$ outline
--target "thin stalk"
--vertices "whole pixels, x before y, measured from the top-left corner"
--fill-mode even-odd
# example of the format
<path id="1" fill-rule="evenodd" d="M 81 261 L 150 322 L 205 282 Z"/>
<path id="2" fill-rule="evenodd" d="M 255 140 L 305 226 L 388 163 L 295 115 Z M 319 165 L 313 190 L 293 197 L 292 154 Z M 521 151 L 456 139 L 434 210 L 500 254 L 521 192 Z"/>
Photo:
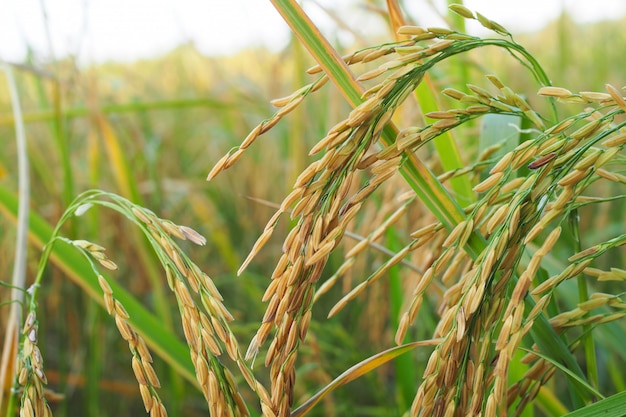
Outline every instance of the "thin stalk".
<path id="1" fill-rule="evenodd" d="M 21 105 L 12 69 L 10 65 L 2 63 L 2 68 L 6 75 L 15 122 L 15 130 L 17 149 L 19 203 L 17 217 L 15 251 L 12 278 L 11 304 L 9 316 L 7 323 L 7 330 L 2 353 L 3 363 L 0 372 L 0 381 L 8 381 L 7 375 L 13 372 L 17 353 L 16 348 L 18 341 L 18 333 L 22 319 L 22 307 L 25 295 L 27 240 L 29 224 L 28 218 L 29 214 L 30 187 L 29 180 L 29 168 L 25 130 L 22 117 Z M 9 412 L 12 408 L 14 395 L 10 395 L 9 402 Z M 2 407 L 2 395 L 0 395 L 0 410 Z"/>
<path id="2" fill-rule="evenodd" d="M 586 362 L 587 376 L 590 384 L 597 389 L 599 386 L 599 380 L 594 339 L 591 331 L 593 327 L 589 324 L 584 324 L 582 327 L 581 341 L 583 346 Z M 569 224 L 573 238 L 574 249 L 574 253 L 582 252 L 582 246 L 579 225 L 579 219 L 578 210 L 572 210 L 569 215 Z M 580 273 L 577 277 L 577 282 L 579 301 L 581 303 L 589 300 L 589 294 L 587 282 L 584 273 Z M 586 316 L 590 314 L 588 312 Z"/>
<path id="3" fill-rule="evenodd" d="M 449 130 L 433 140 L 433 142 L 442 166 L 445 171 L 451 171 L 462 168 L 464 165 L 461 155 L 453 134 L 453 130 Z M 420 105 L 421 111 L 425 114 L 432 111 L 437 111 L 443 109 L 437 95 L 437 88 L 432 77 L 426 74 L 423 82 L 418 85 L 415 93 Z M 464 206 L 468 205 L 476 200 L 475 193 L 473 192 L 471 183 L 468 175 L 465 175 L 457 177 L 451 178 L 450 181 L 451 188 L 457 200 Z"/>
<path id="4" fill-rule="evenodd" d="M 287 175 L 288 180 L 286 184 L 293 184 L 300 173 L 306 166 L 306 161 L 305 156 L 307 152 L 305 148 L 305 140 L 288 141 L 288 139 L 285 147 L 288 151 L 289 159 L 290 163 Z M 294 86 L 293 91 L 301 85 L 305 84 L 304 74 L 306 69 L 305 64 L 305 52 L 302 47 L 301 43 L 292 37 L 292 39 L 290 47 L 294 56 L 293 82 Z M 299 137 L 304 132 L 308 131 L 304 117 L 305 111 L 301 110 L 292 113 L 292 118 L 289 127 L 289 137 Z M 302 103 L 303 106 L 309 103 Z"/>
<path id="5" fill-rule="evenodd" d="M 419 380 L 416 372 L 414 358 L 408 355 L 402 355 L 396 359 L 394 366 L 396 374 L 397 388 L 399 392 L 399 400 L 403 409 L 409 409 L 415 393 L 416 389 L 415 383 Z M 402 283 L 402 278 L 400 274 L 400 269 L 398 264 L 389 270 L 389 285 L 390 315 L 394 329 L 399 325 L 399 319 L 404 301 L 404 289 Z M 389 248 L 395 250 L 399 250 L 401 246 L 394 228 L 387 230 L 386 234 Z M 402 343 L 409 343 L 408 336 L 406 336 Z"/>

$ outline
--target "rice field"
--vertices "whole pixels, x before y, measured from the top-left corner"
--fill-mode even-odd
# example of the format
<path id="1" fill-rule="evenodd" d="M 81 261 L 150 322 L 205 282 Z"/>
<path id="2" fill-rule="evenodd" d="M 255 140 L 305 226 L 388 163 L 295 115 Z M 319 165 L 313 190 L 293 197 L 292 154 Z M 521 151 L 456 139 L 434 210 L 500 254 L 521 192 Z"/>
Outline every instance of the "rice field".
<path id="1" fill-rule="evenodd" d="M 90 415 L 281 416 L 621 416 L 626 414 L 624 291 L 624 156 L 626 103 L 622 70 L 623 21 L 578 26 L 565 15 L 538 33 L 512 35 L 484 12 L 450 4 L 447 27 L 436 27 L 384 9 L 391 24 L 387 39 L 369 39 L 370 45 L 330 45 L 295 2 L 275 0 L 274 4 L 295 32 L 291 44 L 279 55 L 252 49 L 227 57 L 204 57 L 189 44 L 153 60 L 82 67 L 69 58 L 45 64 L 4 65 L 6 88 L 0 90 L 0 133 L 5 139 L 0 157 L 0 323 L 2 343 L 0 414 L 10 416 Z M 479 22 L 489 34 L 478 36 L 465 33 L 467 20 Z"/>

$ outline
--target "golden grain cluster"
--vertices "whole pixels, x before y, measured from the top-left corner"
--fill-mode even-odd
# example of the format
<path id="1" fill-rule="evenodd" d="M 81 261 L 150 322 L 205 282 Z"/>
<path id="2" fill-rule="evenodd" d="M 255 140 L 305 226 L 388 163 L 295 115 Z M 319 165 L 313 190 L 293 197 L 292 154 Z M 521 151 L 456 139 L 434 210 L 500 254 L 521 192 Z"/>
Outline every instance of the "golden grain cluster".
<path id="1" fill-rule="evenodd" d="M 291 194 L 287 196 L 244 262 L 244 268 L 270 238 L 281 214 L 289 212 L 298 222 L 285 239 L 282 254 L 263 299 L 269 303 L 261 326 L 248 351 L 248 357 L 254 356 L 273 328 L 277 329 L 266 357 L 273 385 L 270 402 L 263 407 L 266 415 L 287 415 L 292 405 L 296 354 L 308 327 L 313 300 L 325 292 L 354 264 L 354 259 L 403 214 L 414 195 L 383 224 L 346 253 L 343 266 L 314 292 L 329 253 L 336 248 L 369 195 L 398 171 L 409 156 L 446 131 L 488 113 L 518 114 L 527 119 L 538 134 L 493 161 L 488 176 L 472 188 L 479 198 L 465 209 L 466 218 L 449 230 L 440 222 L 432 223 L 411 234 L 413 240 L 376 271 L 349 291 L 328 314 L 333 316 L 394 266 L 427 245 L 436 254 L 418 276 L 401 317 L 395 338 L 396 343 L 402 343 L 410 326 L 415 323 L 425 296 L 441 283 L 445 288 L 439 309 L 440 319 L 432 339 L 442 340 L 430 356 L 411 408 L 411 416 L 504 415 L 513 403 L 528 404 L 556 369 L 540 356 L 528 354 L 522 362 L 532 365 L 523 381 L 509 386 L 509 370 L 512 359 L 537 320 L 541 318 L 557 284 L 577 276 L 588 267 L 596 250 L 571 257 L 569 266 L 559 274 L 537 284 L 536 277 L 544 256 L 548 255 L 561 236 L 561 224 L 589 184 L 599 178 L 620 182 L 617 174 L 602 168 L 617 155 L 626 141 L 623 131 L 612 122 L 616 113 L 623 109 L 623 99 L 614 87 L 607 86 L 609 93 L 583 92 L 577 95 L 559 87 L 543 87 L 538 94 L 554 97 L 565 103 L 597 103 L 610 109 L 604 113 L 591 109 L 548 128 L 544 118 L 524 99 L 492 74 L 486 78 L 501 94 L 494 94 L 484 87 L 468 84 L 468 93 L 447 87 L 443 94 L 460 102 L 464 107 L 425 114 L 436 122 L 422 127 L 409 127 L 398 132 L 392 145 L 377 151 L 373 145 L 390 122 L 398 105 L 410 95 L 437 54 L 453 54 L 475 39 L 438 28 L 402 27 L 399 33 L 413 37 L 401 43 L 369 49 L 343 57 L 349 65 L 392 55 L 397 56 L 356 78 L 364 82 L 388 73 L 388 77 L 365 92 L 363 102 L 313 147 L 310 154 L 325 153 L 300 174 Z M 550 325 L 559 333 L 564 326 L 604 322 L 624 316 L 622 312 L 588 317 L 588 310 L 606 305 L 621 306 L 621 300 L 595 294 L 575 310 L 550 319 Z M 474 257 L 468 249 L 469 239 L 483 239 L 485 247 Z M 279 106 L 301 102 L 303 91 L 274 103 Z M 527 262 L 522 260 L 530 245 L 542 235 L 542 242 Z M 439 175 L 441 181 L 473 171 L 469 168 Z M 479 15 L 482 23 L 501 33 L 506 31 Z M 228 166 L 219 162 L 210 177 Z M 253 136 L 264 132 L 265 122 L 252 132 Z M 529 169 L 527 176 L 517 176 L 518 169 Z M 320 73 L 321 67 L 312 67 L 308 73 Z M 434 39 L 427 47 L 416 42 Z M 486 161 L 497 147 L 481 157 Z M 365 178 L 360 185 L 354 183 L 357 178 Z"/>
<path id="2" fill-rule="evenodd" d="M 250 415 L 234 375 L 221 361 L 224 352 L 259 399 L 261 411 L 267 417 L 288 417 L 294 409 L 298 355 L 307 337 L 315 302 L 352 269 L 356 262 L 389 229 L 400 223 L 415 206 L 425 214 L 429 203 L 417 187 L 397 193 L 392 213 L 344 253 L 342 264 L 325 282 L 320 282 L 329 257 L 338 248 L 373 195 L 399 173 L 422 169 L 440 186 L 455 177 L 468 176 L 473 182 L 473 200 L 462 209 L 447 193 L 455 222 L 440 213 L 426 215 L 406 233 L 407 241 L 372 273 L 359 279 L 329 311 L 330 318 L 387 276 L 391 268 L 401 263 L 409 265 L 403 302 L 394 339 L 399 346 L 412 336 L 424 303 L 435 303 L 439 320 L 430 340 L 436 343 L 425 365 L 410 408 L 410 416 L 486 416 L 519 415 L 557 370 L 544 339 L 524 344 L 535 328 L 555 339 L 572 327 L 595 325 L 623 318 L 626 306 L 620 295 L 595 292 L 570 310 L 550 317 L 545 310 L 561 282 L 586 275 L 600 281 L 626 281 L 626 271 L 615 267 L 605 272 L 590 265 L 601 255 L 626 243 L 622 235 L 571 253 L 559 272 L 545 278 L 544 261 L 558 246 L 568 222 L 579 207 L 597 201 L 584 194 L 598 180 L 624 185 L 626 177 L 613 167 L 626 143 L 626 124 L 618 116 L 626 111 L 626 102 L 620 90 L 607 84 L 607 92 L 572 92 L 564 88 L 544 85 L 538 94 L 564 104 L 593 106 L 563 120 L 553 120 L 532 108 L 530 101 L 490 74 L 486 84 L 443 89 L 442 93 L 459 107 L 426 112 L 424 120 L 435 120 L 398 129 L 393 121 L 399 107 L 410 98 L 431 68 L 448 58 L 486 45 L 501 47 L 533 67 L 535 62 L 513 40 L 481 39 L 443 28 L 404 26 L 398 31 L 408 39 L 364 50 L 342 57 L 347 65 L 365 64 L 385 57 L 386 61 L 355 78 L 360 83 L 386 76 L 362 93 L 362 101 L 309 150 L 318 158 L 302 171 L 241 266 L 240 274 L 270 240 L 283 214 L 295 222 L 284 238 L 281 253 L 262 298 L 268 306 L 244 356 L 229 324 L 233 319 L 211 278 L 189 259 L 173 238 L 204 245 L 206 240 L 194 230 L 160 218 L 152 212 L 118 197 L 105 204 L 120 211 L 145 232 L 164 268 L 170 290 L 176 295 L 184 334 L 199 384 L 212 416 Z M 442 135 L 488 114 L 515 114 L 528 123 L 522 143 L 496 145 L 477 156 L 477 162 L 434 176 L 416 156 Z M 131 318 L 105 278 L 97 275 L 106 308 L 132 353 L 131 363 L 146 410 L 153 416 L 168 415 L 157 391 L 160 386 L 146 343 L 131 323 Z M 22 416 L 50 416 L 42 391 L 46 380 L 37 341 L 37 324 L 34 310 L 27 316 L 18 379 L 23 389 Z M 330 79 L 326 73 L 311 84 L 272 102 L 280 110 L 253 129 L 240 145 L 221 158 L 207 176 L 209 180 L 234 164 L 261 134 L 265 133 Z M 70 243 L 109 270 L 118 268 L 100 245 L 76 239 Z M 457 4 L 451 9 L 506 37 L 510 34 L 500 25 Z M 250 364 L 268 341 L 264 362 L 269 374 L 269 388 L 258 381 Z M 510 384 L 510 369 L 515 362 L 529 366 L 522 379 Z M 83 204 L 97 204 L 101 194 L 85 196 Z M 322 73 L 322 66 L 309 69 L 310 74 Z M 519 350 L 530 351 L 519 361 Z"/>

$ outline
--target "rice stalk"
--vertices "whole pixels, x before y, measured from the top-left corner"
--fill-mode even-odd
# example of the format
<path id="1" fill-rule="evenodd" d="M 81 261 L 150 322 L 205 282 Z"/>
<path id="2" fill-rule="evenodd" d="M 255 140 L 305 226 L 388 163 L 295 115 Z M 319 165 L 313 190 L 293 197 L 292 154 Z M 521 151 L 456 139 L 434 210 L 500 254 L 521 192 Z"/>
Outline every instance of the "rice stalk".
<path id="1" fill-rule="evenodd" d="M 419 312 L 426 291 L 438 280 L 452 285 L 444 294 L 440 308 L 441 318 L 433 336 L 443 340 L 432 353 L 411 408 L 411 415 L 502 415 L 515 401 L 526 405 L 540 388 L 508 387 L 509 367 L 525 336 L 545 334 L 546 324 L 542 311 L 550 296 L 537 307 L 528 294 L 540 296 L 586 269 L 599 248 L 582 253 L 560 273 L 532 289 L 543 258 L 559 240 L 561 228 L 582 192 L 594 181 L 596 171 L 615 156 L 614 148 L 624 143 L 619 133 L 624 124 L 612 124 L 621 102 L 609 93 L 583 92 L 577 95 L 558 87 L 542 87 L 538 93 L 566 103 L 598 103 L 607 113 L 592 109 L 550 127 L 548 119 L 532 108 L 529 102 L 491 74 L 487 80 L 500 91 L 497 95 L 478 85 L 467 84 L 468 93 L 446 88 L 443 93 L 465 105 L 459 109 L 429 113 L 436 121 L 421 128 L 411 127 L 399 132 L 392 143 L 378 152 L 370 150 L 375 140 L 382 140 L 395 109 L 422 80 L 426 71 L 443 59 L 487 44 L 505 48 L 524 63 L 539 80 L 548 80 L 535 60 L 513 42 L 500 39 L 480 39 L 457 35 L 452 29 L 403 27 L 399 32 L 412 38 L 344 59 L 349 64 L 363 60 L 390 56 L 389 60 L 357 77 L 360 82 L 388 76 L 363 94 L 364 101 L 312 148 L 311 154 L 326 153 L 305 169 L 243 264 L 247 265 L 271 235 L 281 214 L 293 206 L 290 216 L 298 221 L 283 243 L 283 254 L 264 297 L 269 303 L 264 320 L 249 348 L 247 357 L 254 357 L 274 326 L 276 332 L 266 357 L 273 385 L 271 399 L 265 411 L 271 415 L 285 415 L 293 404 L 294 364 L 299 344 L 304 340 L 312 306 L 313 292 L 329 253 L 337 247 L 350 221 L 374 191 L 401 167 L 412 164 L 409 156 L 445 132 L 487 114 L 516 114 L 529 122 L 539 134 L 522 143 L 496 161 L 487 178 L 473 187 L 479 199 L 467 209 L 467 218 L 452 224 L 443 221 L 414 234 L 415 239 L 369 277 L 356 285 L 329 312 L 332 317 L 421 244 L 436 242 L 441 247 L 417 284 L 397 327 L 396 342 L 400 343 Z M 322 289 L 323 293 L 353 264 L 353 260 L 369 243 L 364 240 L 347 253 L 347 261 Z M 527 245 L 546 232 L 548 236 L 523 271 L 518 273 Z M 508 31 L 482 15 L 459 10 L 495 32 L 510 38 Z M 356 193 L 348 192 L 355 172 L 369 170 L 364 183 Z M 573 322 L 580 325 L 617 319 L 619 314 L 607 314 Z M 589 395 L 573 381 L 577 401 Z M 480 251 L 474 236 L 486 236 L 484 246 Z M 531 172 L 525 177 L 516 177 L 516 171 L 525 167 Z M 605 178 L 618 178 L 604 172 Z M 550 323 L 569 323 L 563 319 Z M 434 239 L 439 229 L 442 237 Z"/>
<path id="2" fill-rule="evenodd" d="M 27 414 L 33 406 L 45 410 L 33 415 L 40 415 L 47 409 L 44 396 L 34 397 L 31 393 L 43 393 L 42 386 L 46 381 L 42 366 L 41 354 L 36 346 L 36 315 L 38 289 L 41 284 L 44 267 L 56 240 L 66 241 L 84 254 L 98 278 L 107 311 L 113 318 L 122 338 L 128 342 L 132 357 L 131 363 L 146 411 L 155 416 L 166 416 L 167 412 L 156 391 L 161 385 L 151 364 L 152 358 L 143 339 L 128 321 L 130 317 L 123 306 L 114 296 L 109 284 L 99 272 L 96 264 L 110 270 L 116 270 L 118 265 L 106 255 L 104 247 L 86 240 L 71 240 L 58 236 L 60 228 L 71 216 L 83 214 L 94 205 L 100 205 L 118 211 L 126 216 L 142 230 L 152 245 L 165 270 L 170 288 L 176 296 L 181 314 L 182 325 L 196 372 L 198 382 L 205 396 L 212 415 L 250 415 L 230 372 L 218 359 L 224 350 L 237 364 L 249 385 L 255 390 L 262 389 L 244 360 L 235 337 L 227 323 L 234 319 L 222 303 L 222 297 L 210 278 L 199 269 L 176 244 L 172 238 L 190 241 L 198 245 L 204 245 L 207 240 L 192 228 L 178 225 L 158 217 L 152 212 L 116 195 L 96 190 L 82 193 L 68 209 L 57 226 L 50 242 L 46 247 L 29 301 L 29 313 L 24 337 L 20 351 L 23 358 L 22 369 L 28 369 L 33 375 L 23 373 L 20 384 L 24 387 L 21 410 Z M 199 296 L 200 303 L 192 296 L 192 292 Z"/>

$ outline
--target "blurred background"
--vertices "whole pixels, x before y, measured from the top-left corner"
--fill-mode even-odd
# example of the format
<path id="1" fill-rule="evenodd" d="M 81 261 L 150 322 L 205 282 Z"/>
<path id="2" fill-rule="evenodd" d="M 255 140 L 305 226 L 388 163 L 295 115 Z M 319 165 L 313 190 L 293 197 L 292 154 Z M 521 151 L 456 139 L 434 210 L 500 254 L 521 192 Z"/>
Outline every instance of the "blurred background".
<path id="1" fill-rule="evenodd" d="M 0 61 L 12 67 L 25 120 L 30 165 L 31 210 L 54 225 L 74 197 L 86 189 L 98 188 L 118 193 L 179 224 L 191 226 L 208 238 L 207 247 L 184 249 L 214 279 L 235 319 L 234 329 L 246 347 L 266 307 L 260 300 L 279 254 L 288 221 L 240 278 L 235 273 L 280 201 L 288 193 L 298 173 L 312 161 L 307 150 L 351 110 L 331 85 L 308 98 L 298 110 L 256 142 L 239 163 L 208 184 L 205 179 L 213 164 L 275 110 L 268 100 L 284 96 L 315 79 L 304 72 L 313 63 L 268 1 L 236 0 L 121 1 L 23 0 L 0 4 Z M 59 271 L 50 266 L 45 277 L 40 309 L 40 338 L 51 390 L 65 397 L 54 405 L 56 415 L 140 415 L 143 411 L 126 346 L 107 314 Z M 626 1 L 510 1 L 466 0 L 464 4 L 505 26 L 542 64 L 554 83 L 576 91 L 603 91 L 605 83 L 624 86 Z M 352 285 L 349 279 L 321 298 L 301 362 L 296 403 L 355 363 L 391 345 L 393 337 L 387 287 L 382 283 L 331 321 L 324 319 L 329 309 Z M 154 282 L 166 282 L 144 240 L 118 215 L 99 209 L 71 222 L 62 230 L 65 237 L 91 240 L 108 248 L 109 255 L 121 268 L 112 276 L 154 310 Z M 384 2 L 380 0 L 302 1 L 303 7 L 341 54 L 393 39 Z M 398 416 L 393 367 L 383 367 L 328 397 L 314 415 Z M 484 73 L 495 73 L 509 86 L 534 100 L 539 86 L 520 70 L 518 62 L 486 49 L 472 54 L 466 62 L 476 85 L 484 85 Z M 0 77 L 0 187 L 17 192 L 17 175 L 14 121 L 6 76 Z M 172 415 L 206 415 L 206 405 L 201 394 L 156 360 L 163 384 L 162 397 Z M 444 1 L 400 1 L 409 21 L 422 26 L 450 26 Z M 0 278 L 6 282 L 12 273 L 15 221 L 4 213 L 0 220 Z M 388 203 L 403 189 L 381 191 L 365 211 L 354 232 L 367 236 L 372 220 L 398 207 Z M 414 209 L 402 224 L 406 235 L 384 237 L 383 245 L 392 249 L 422 222 L 424 213 Z M 385 256 L 373 251 L 352 274 L 373 270 Z M 41 251 L 34 245 L 29 248 L 29 275 L 32 279 Z M 456 81 L 445 69 L 434 77 L 441 89 Z M 163 323 L 177 329 L 176 304 L 172 302 Z M 470 21 L 466 26 L 470 34 L 494 36 Z M 424 323 L 416 332 L 428 338 L 435 321 Z M 342 264 L 340 254 L 329 262 L 328 272 Z M 0 301 L 7 301 L 9 292 L 0 286 Z M 5 317 L 6 306 L 0 306 L 0 317 Z M 0 319 L 0 339 L 6 324 Z"/>
<path id="2" fill-rule="evenodd" d="M 269 1 L 243 0 L 202 0 L 159 1 L 139 0 L 129 3 L 121 0 L 101 1 L 75 0 L 28 0 L 4 3 L 0 20 L 0 30 L 3 40 L 0 50 L 0 57 L 6 61 L 22 61 L 29 50 L 38 59 L 60 58 L 70 56 L 84 64 L 99 63 L 110 60 L 127 62 L 162 55 L 183 44 L 192 43 L 202 55 L 231 55 L 245 48 L 264 47 L 278 53 L 288 44 L 290 37 L 289 30 Z M 619 0 L 602 0 L 591 2 L 582 0 L 526 1 L 522 4 L 514 0 L 467 0 L 463 3 L 471 9 L 481 12 L 516 33 L 536 31 L 565 13 L 576 23 L 588 23 L 603 20 L 619 20 L 626 12 L 626 4 Z M 307 0 L 301 2 L 305 10 L 330 38 L 335 37 L 345 46 L 352 46 L 357 41 L 387 36 L 385 20 L 380 18 L 380 12 L 384 12 L 384 2 L 368 0 L 357 1 Z M 446 1 L 438 0 L 403 1 L 403 8 L 416 23 L 428 26 L 442 25 L 445 21 Z M 477 22 L 469 22 L 469 32 L 485 31 Z"/>

